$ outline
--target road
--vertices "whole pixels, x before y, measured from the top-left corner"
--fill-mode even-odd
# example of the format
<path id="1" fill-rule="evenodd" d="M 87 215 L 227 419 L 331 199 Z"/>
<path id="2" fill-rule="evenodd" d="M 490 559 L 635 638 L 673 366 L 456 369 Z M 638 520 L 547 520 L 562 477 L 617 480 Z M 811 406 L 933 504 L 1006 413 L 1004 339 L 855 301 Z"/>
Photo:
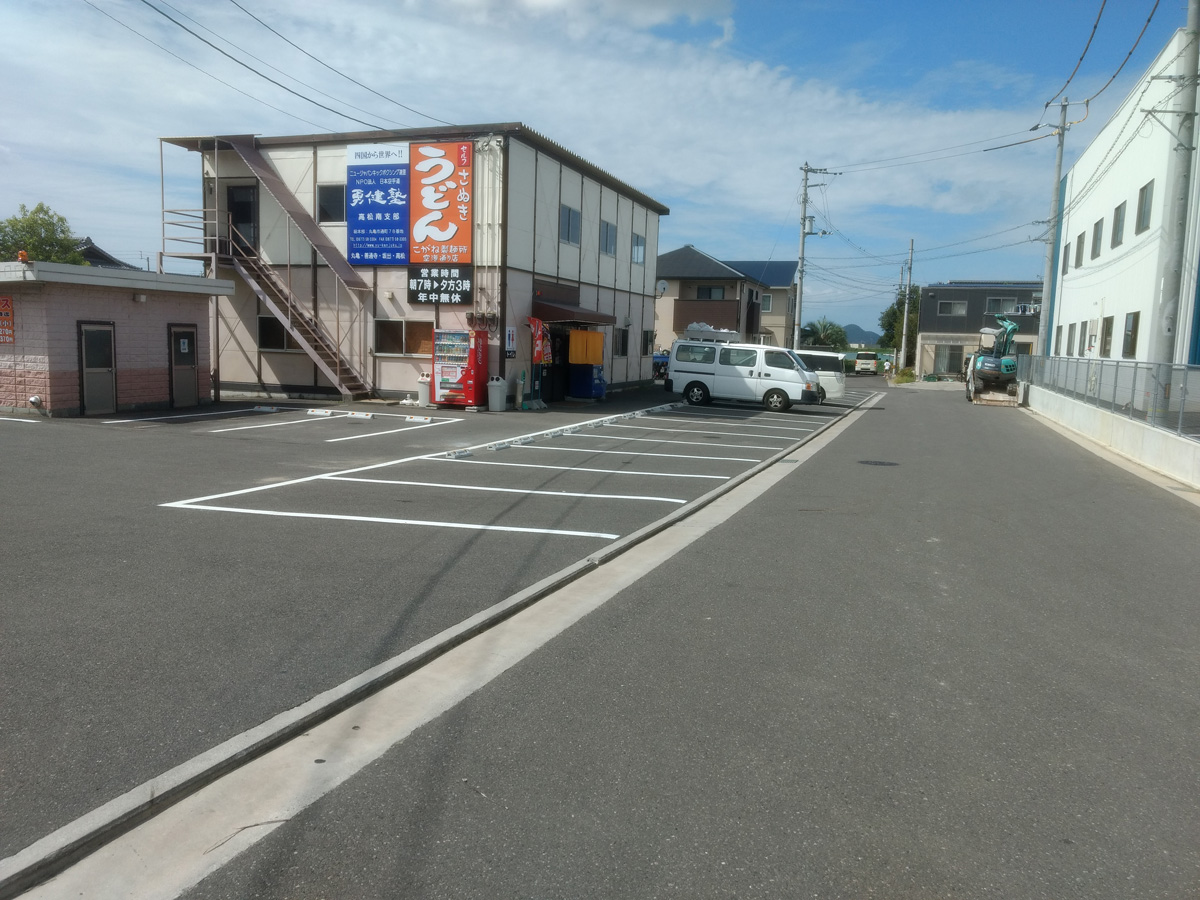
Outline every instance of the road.
<path id="1" fill-rule="evenodd" d="M 327 791 L 312 789 L 284 816 L 186 894 L 195 898 L 364 896 L 930 896 L 1109 897 L 1192 896 L 1200 883 L 1195 809 L 1198 617 L 1192 584 L 1196 505 L 1091 454 L 1021 411 L 972 407 L 956 392 L 896 388 L 794 454 L 786 455 L 736 490 L 753 492 L 656 556 L 648 549 L 638 571 L 595 571 L 599 599 L 564 626 L 514 624 L 484 656 L 511 655 L 391 745 L 381 736 L 378 753 Z M 290 684 L 324 683 L 440 625 L 410 615 L 408 639 L 351 649 L 371 628 L 342 609 L 313 630 L 320 678 L 254 681 L 300 645 L 318 598 L 339 579 L 321 581 L 310 563 L 294 581 L 276 564 L 230 607 L 230 621 L 248 620 L 245 637 L 227 633 L 221 661 L 258 656 L 258 641 L 280 629 L 289 639 L 262 664 L 234 663 L 234 677 L 193 665 L 165 683 L 169 694 L 204 678 L 221 683 L 231 706 L 202 720 L 248 722 L 298 692 Z M 255 563 L 315 541 L 307 530 L 327 523 L 249 515 L 262 537 Z M 332 755 L 308 758 L 274 766 L 311 786 L 343 762 Z M 225 490 L 279 477 L 257 445 L 238 454 L 255 463 Z M 298 624 L 260 611 L 277 578 L 295 605 Z M 199 533 L 219 542 L 229 514 L 155 507 L 189 521 L 223 520 Z M 363 583 L 333 554 L 325 562 L 352 586 L 332 597 L 363 597 Z M 628 534 L 646 520 L 606 512 L 602 527 Z M 442 677 L 469 681 L 475 663 L 448 662 Z M 196 483 L 160 503 L 219 494 Z M 356 730 L 374 734 L 384 713 L 363 711 Z M 38 896 L 66 895 L 69 872 Z M 337 472 L 347 459 L 321 459 L 322 472 Z M 168 632 L 180 627 L 179 612 L 162 612 Z M 192 811 L 182 821 L 196 827 L 212 815 Z M 594 588 L 565 589 L 567 606 Z M 196 631 L 161 639 L 180 648 Z M 325 746 L 353 756 L 346 737 Z M 495 579 L 505 588 L 520 582 L 510 571 Z M 250 806 L 245 825 L 264 823 Z M 145 743 L 126 751 L 141 760 Z"/>

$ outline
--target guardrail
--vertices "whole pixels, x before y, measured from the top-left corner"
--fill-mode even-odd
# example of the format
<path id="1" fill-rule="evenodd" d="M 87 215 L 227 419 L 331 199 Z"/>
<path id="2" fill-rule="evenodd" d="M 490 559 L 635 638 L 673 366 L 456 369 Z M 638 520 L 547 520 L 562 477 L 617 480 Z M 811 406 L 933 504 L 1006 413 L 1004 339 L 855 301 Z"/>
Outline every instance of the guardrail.
<path id="1" fill-rule="evenodd" d="M 1117 360 L 1062 357 L 1038 357 L 1022 355 L 1018 357 L 1018 379 L 1115 414 L 1142 421 L 1149 425 L 1200 441 L 1200 367 Z"/>

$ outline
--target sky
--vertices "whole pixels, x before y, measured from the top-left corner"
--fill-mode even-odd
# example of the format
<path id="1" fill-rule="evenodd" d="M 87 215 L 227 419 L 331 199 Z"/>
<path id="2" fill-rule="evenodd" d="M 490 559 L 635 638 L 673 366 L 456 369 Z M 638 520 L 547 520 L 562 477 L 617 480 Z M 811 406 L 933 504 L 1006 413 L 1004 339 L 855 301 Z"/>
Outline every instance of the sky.
<path id="1" fill-rule="evenodd" d="M 1054 168 L 1059 101 L 1070 98 L 1063 171 L 1085 147 L 1187 17 L 1184 0 L 668 0 L 37 0 L 1 0 L 0 79 L 6 94 L 5 128 L 0 129 L 0 219 L 43 201 L 106 251 L 141 266 L 157 266 L 163 208 L 200 206 L 198 155 L 167 145 L 160 154 L 160 137 L 226 134 L 292 135 L 451 124 L 521 122 L 671 209 L 660 222 L 659 253 L 689 244 L 720 260 L 795 260 L 799 251 L 803 166 L 827 171 L 810 175 L 808 211 L 815 234 L 805 240 L 804 317 L 878 330 L 880 312 L 894 300 L 913 244 L 912 284 L 923 285 L 955 280 L 1038 280 L 1043 275 Z"/>

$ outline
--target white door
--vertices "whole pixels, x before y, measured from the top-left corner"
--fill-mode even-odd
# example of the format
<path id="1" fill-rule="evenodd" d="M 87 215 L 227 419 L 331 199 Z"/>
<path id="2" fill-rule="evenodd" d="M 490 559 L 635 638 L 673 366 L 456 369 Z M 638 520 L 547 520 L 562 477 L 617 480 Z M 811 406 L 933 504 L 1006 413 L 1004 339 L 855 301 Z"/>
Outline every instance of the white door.
<path id="1" fill-rule="evenodd" d="M 756 385 L 755 399 L 761 400 L 767 391 L 773 388 L 777 388 L 785 392 L 794 401 L 802 400 L 803 387 L 799 380 L 795 364 L 789 355 L 781 350 L 766 350 L 763 355 L 763 363 L 759 370 L 759 375 Z"/>
<path id="2" fill-rule="evenodd" d="M 756 395 L 757 372 L 760 352 L 754 349 L 723 346 L 719 352 L 715 371 L 713 396 L 722 399 L 749 400 L 759 399 L 762 394 Z"/>

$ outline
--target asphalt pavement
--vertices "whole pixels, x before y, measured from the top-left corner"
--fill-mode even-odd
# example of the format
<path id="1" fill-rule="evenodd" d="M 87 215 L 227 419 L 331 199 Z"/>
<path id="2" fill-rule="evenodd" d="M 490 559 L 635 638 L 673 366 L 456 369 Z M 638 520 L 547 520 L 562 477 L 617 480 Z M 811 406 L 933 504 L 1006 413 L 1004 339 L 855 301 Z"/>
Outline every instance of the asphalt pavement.
<path id="1" fill-rule="evenodd" d="M 776 461 L 767 491 L 620 589 L 612 599 L 423 726 L 341 785 L 296 813 L 188 893 L 190 898 L 639 896 L 643 897 L 1190 897 L 1200 891 L 1200 813 L 1195 806 L 1200 628 L 1193 581 L 1197 506 L 1093 455 L 1021 410 L 972 407 L 955 391 L 894 388 L 846 423 L 810 459 Z M 139 685 L 158 652 L 198 641 L 177 683 L 223 683 L 203 657 L 269 657 L 249 678 L 223 688 L 242 722 L 279 703 L 279 685 L 262 682 L 273 665 L 302 666 L 303 628 L 320 629 L 322 679 L 342 671 L 329 663 L 345 647 L 346 671 L 397 648 L 381 638 L 367 655 L 350 648 L 365 631 L 333 609 L 323 618 L 306 607 L 300 628 L 288 621 L 288 601 L 303 587 L 276 565 L 264 586 L 213 525 L 180 534 L 177 518 L 150 551 L 202 554 L 195 568 L 171 566 L 172 580 L 206 572 L 206 593 L 227 598 L 229 619 L 271 617 L 288 639 L 276 648 L 242 644 L 236 633 L 189 621 L 170 603 L 178 587 L 164 580 L 158 605 L 167 637 L 150 635 L 139 617 L 135 654 L 120 622 L 88 617 L 95 641 L 121 640 Z M 84 535 L 110 552 L 75 558 L 67 534 L 56 547 L 78 569 L 62 597 L 42 596 L 53 612 L 25 612 L 20 628 L 79 629 L 70 599 L 95 606 L 104 592 L 90 587 L 127 561 L 101 535 L 120 525 L 124 506 L 79 503 Z M 87 728 L 87 707 L 110 699 L 87 694 L 88 644 L 48 659 L 22 658 L 35 677 L 69 686 L 38 712 L 48 721 L 69 710 L 67 728 Z M 241 447 L 230 490 L 279 476 L 268 447 Z M 139 723 L 133 703 L 110 745 L 154 763 L 161 732 L 130 741 Z M 317 539 L 294 521 L 284 530 L 263 529 L 258 559 Z M 162 502 L 213 493 L 210 479 L 188 480 L 186 460 L 156 462 L 186 483 Z M 337 601 L 339 589 L 306 564 L 304 592 Z M 115 786 L 104 757 L 93 764 L 100 793 Z M 345 592 L 369 582 L 337 565 Z M 21 498 L 49 486 L 6 485 Z M 33 768 L 54 778 L 52 752 Z M 321 457 L 308 463 L 331 470 L 346 460 Z M 851 388 L 882 387 L 881 379 L 862 378 Z"/>

